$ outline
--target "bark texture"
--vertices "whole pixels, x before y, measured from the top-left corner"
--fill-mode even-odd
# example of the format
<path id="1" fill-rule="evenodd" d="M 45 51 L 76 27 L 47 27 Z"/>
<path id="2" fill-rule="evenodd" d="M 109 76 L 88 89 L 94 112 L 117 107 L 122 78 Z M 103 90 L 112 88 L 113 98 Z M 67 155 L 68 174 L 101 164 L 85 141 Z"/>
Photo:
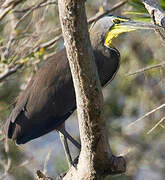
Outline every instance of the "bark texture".
<path id="1" fill-rule="evenodd" d="M 125 160 L 121 157 L 117 158 L 113 156 L 108 143 L 107 137 L 105 131 L 105 123 L 103 115 L 103 98 L 96 68 L 93 54 L 89 38 L 87 20 L 85 12 L 85 0 L 59 0 L 58 2 L 60 19 L 65 45 L 73 79 L 76 94 L 77 106 L 78 117 L 80 133 L 81 145 L 81 151 L 78 164 L 76 168 L 72 167 L 63 179 L 71 180 L 84 179 L 92 180 L 95 179 L 101 179 L 105 176 L 109 174 L 115 174 L 120 173 L 125 171 Z"/>
<path id="2" fill-rule="evenodd" d="M 152 18 L 154 15 L 154 18 L 157 24 L 161 26 L 165 29 L 165 13 L 160 7 L 157 0 L 141 0 L 145 6 Z"/>

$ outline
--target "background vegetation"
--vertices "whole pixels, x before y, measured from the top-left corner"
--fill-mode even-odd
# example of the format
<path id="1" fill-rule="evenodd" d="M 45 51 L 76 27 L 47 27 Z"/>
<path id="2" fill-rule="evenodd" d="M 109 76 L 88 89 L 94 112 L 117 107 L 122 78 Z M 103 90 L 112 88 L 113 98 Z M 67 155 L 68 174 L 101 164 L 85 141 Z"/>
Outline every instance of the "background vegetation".
<path id="1" fill-rule="evenodd" d="M 126 174 L 113 177 L 109 177 L 106 179 L 135 180 L 147 179 L 156 180 L 161 180 L 165 179 L 165 148 L 164 141 L 165 137 L 164 128 L 165 106 L 161 108 L 145 118 L 129 127 L 130 123 L 140 118 L 150 111 L 157 108 L 165 103 L 165 64 L 164 55 L 165 41 L 162 41 L 159 35 L 153 31 L 139 31 L 123 34 L 112 43 L 120 51 L 121 57 L 121 66 L 114 80 L 103 90 L 105 101 L 105 114 L 110 141 L 113 150 L 117 155 L 125 153 L 128 157 L 128 166 Z M 2 127 L 12 108 L 12 104 L 17 95 L 25 88 L 27 83 L 32 76 L 49 55 L 56 53 L 64 47 L 59 27 L 58 10 L 56 1 L 35 1 L 29 0 L 21 3 L 0 22 L 0 122 Z M 29 180 L 34 179 L 35 170 L 39 169 L 44 170 L 50 176 L 54 176 L 68 169 L 62 147 L 57 133 L 53 132 L 26 144 L 21 146 L 17 146 L 12 142 L 9 143 L 9 151 L 2 136 L 0 144 L 0 179 L 12 179 L 20 180 L 25 179 Z M 136 0 L 132 0 L 112 13 L 125 16 L 140 20 L 151 21 L 143 5 Z M 87 1 L 87 15 L 89 19 L 98 12 L 108 8 L 112 8 L 118 1 L 92 0 L 94 1 Z M 78 127 L 75 113 L 67 122 L 67 130 L 78 139 Z M 15 67 L 18 67 L 16 72 L 6 78 L 1 78 L 5 73 Z M 79 152 L 71 146 L 74 157 Z M 162 119 L 162 121 L 152 132 L 150 130 Z M 162 9 L 165 7 L 165 2 L 161 0 Z M 55 43 L 51 44 L 52 39 Z M 146 71 L 142 68 L 148 68 Z M 14 25 L 18 23 L 17 27 Z M 55 37 L 60 40 L 54 39 Z M 48 45 L 44 44 L 48 42 Z"/>

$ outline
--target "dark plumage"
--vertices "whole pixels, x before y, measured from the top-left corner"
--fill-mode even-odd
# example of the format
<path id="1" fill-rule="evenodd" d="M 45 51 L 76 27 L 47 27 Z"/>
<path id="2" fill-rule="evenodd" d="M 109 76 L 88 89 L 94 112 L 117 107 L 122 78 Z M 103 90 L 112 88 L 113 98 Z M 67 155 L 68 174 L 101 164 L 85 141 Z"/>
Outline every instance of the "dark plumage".
<path id="1" fill-rule="evenodd" d="M 58 130 L 64 147 L 65 152 L 69 165 L 69 166 L 74 164 L 71 157 L 68 146 L 66 137 L 77 147 L 81 148 L 80 144 L 73 139 L 62 126 L 63 126 L 64 122 L 73 112 L 76 108 L 76 104 L 75 93 L 68 61 L 67 58 L 65 49 L 55 55 L 51 57 L 47 60 L 46 64 L 42 66 L 39 70 L 33 77 L 27 86 L 27 87 L 19 96 L 16 101 L 15 106 L 6 122 L 4 129 L 6 135 L 10 138 L 14 140 L 19 144 L 22 144 L 41 136 L 54 130 Z M 126 18 L 111 16 L 105 16 L 97 21 L 91 26 L 89 34 L 97 68 L 100 80 L 102 87 L 112 80 L 118 69 L 119 68 L 120 56 L 119 52 L 111 46 L 111 41 L 120 34 L 124 32 L 132 31 L 138 29 L 151 29 L 156 27 L 153 24 L 147 23 L 134 22 Z"/>
<path id="2" fill-rule="evenodd" d="M 14 139 L 18 144 L 22 144 L 33 139 L 41 136 L 59 127 L 73 112 L 76 108 L 76 102 L 74 89 L 70 70 L 65 50 L 62 50 L 54 56 L 50 57 L 47 61 L 47 63 L 40 68 L 31 80 L 24 91 L 18 97 L 14 108 L 6 123 L 5 130 L 8 137 Z M 102 87 L 111 80 L 113 76 L 116 72 L 119 66 L 119 55 L 116 50 L 110 49 L 104 46 L 102 52 L 94 48 L 94 54 L 99 75 Z"/>
<path id="3" fill-rule="evenodd" d="M 29 83 L 26 89 L 20 95 L 17 99 L 15 106 L 8 119 L 4 128 L 6 135 L 14 140 L 19 144 L 24 143 L 33 139 L 41 136 L 51 131 L 60 127 L 64 122 L 73 112 L 76 108 L 76 102 L 74 89 L 70 70 L 65 50 L 63 50 L 48 59 L 46 64 L 40 68 L 38 72 L 34 76 Z M 111 47 L 111 42 L 113 38 L 117 37 L 120 33 L 132 31 L 138 29 L 152 29 L 156 27 L 150 23 L 146 23 L 134 22 L 126 18 L 111 16 L 105 16 L 97 21 L 91 26 L 89 34 L 97 68 L 100 80 L 102 86 L 104 86 L 113 78 L 117 71 L 119 66 L 120 57 L 119 53 L 116 49 Z M 61 133 L 66 137 L 70 139 L 67 133 Z M 72 141 L 75 145 L 74 141 Z"/>

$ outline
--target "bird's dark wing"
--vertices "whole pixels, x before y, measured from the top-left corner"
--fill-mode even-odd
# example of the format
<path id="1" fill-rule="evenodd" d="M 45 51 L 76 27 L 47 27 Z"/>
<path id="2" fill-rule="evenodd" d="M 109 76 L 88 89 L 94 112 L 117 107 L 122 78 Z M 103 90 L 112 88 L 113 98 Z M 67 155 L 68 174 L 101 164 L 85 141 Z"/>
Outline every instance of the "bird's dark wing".
<path id="1" fill-rule="evenodd" d="M 5 130 L 9 138 L 15 139 L 27 137 L 31 137 L 29 133 L 33 134 L 32 131 L 35 132 L 35 138 L 41 134 L 38 130 L 38 135 L 35 131 L 36 129 L 41 129 L 45 132 L 50 132 L 54 127 L 54 129 L 66 120 L 76 107 L 75 97 L 72 79 L 70 70 L 68 62 L 66 56 L 65 50 L 57 53 L 55 57 L 50 57 L 46 64 L 40 68 L 38 72 L 34 76 L 26 88 L 17 99 L 15 106 L 8 119 L 6 123 Z"/>
<path id="2" fill-rule="evenodd" d="M 29 92 L 29 88 L 27 87 L 30 87 L 32 85 L 33 81 L 33 79 L 31 79 L 31 80 L 28 84 L 26 89 L 24 93 L 21 93 L 19 97 L 17 97 L 14 103 L 14 109 L 12 111 L 5 124 L 4 129 L 5 134 L 11 138 L 11 136 L 9 132 L 10 123 L 11 124 L 12 124 L 16 121 L 17 117 L 21 114 L 21 112 L 25 110 L 26 104 L 28 100 Z M 18 103 L 18 100 L 21 96 L 22 100 L 21 103 Z"/>
<path id="3" fill-rule="evenodd" d="M 13 123 L 14 123 L 16 119 L 21 112 L 25 110 L 27 101 L 28 101 L 29 91 L 26 90 L 26 93 L 22 94 L 25 96 L 20 96 L 24 99 L 22 99 L 21 103 L 17 103 L 17 98 L 14 106 L 14 108 L 11 113 L 8 119 L 8 121 L 12 122 Z M 29 84 L 30 85 L 31 84 L 31 80 Z"/>

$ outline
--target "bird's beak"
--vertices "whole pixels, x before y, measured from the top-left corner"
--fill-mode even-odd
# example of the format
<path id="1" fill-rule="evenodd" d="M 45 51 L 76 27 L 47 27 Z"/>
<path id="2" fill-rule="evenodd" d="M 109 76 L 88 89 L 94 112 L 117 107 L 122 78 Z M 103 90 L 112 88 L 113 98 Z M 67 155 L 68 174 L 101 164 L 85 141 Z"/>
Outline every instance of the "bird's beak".
<path id="1" fill-rule="evenodd" d="M 148 23 L 133 21 L 128 20 L 123 22 L 118 23 L 114 23 L 114 25 L 110 30 L 107 35 L 106 39 L 105 40 L 105 45 L 110 47 L 112 40 L 120 34 L 126 32 L 134 31 L 140 29 L 138 30 L 149 29 L 159 29 L 160 27 L 151 23 Z"/>
<path id="2" fill-rule="evenodd" d="M 143 29 L 157 29 L 161 28 L 157 25 L 151 24 L 153 23 L 148 23 L 136 21 L 124 21 L 126 22 L 122 22 L 119 24 L 115 24 L 116 27 L 119 28 L 127 29 L 128 31 L 132 30 Z"/>

